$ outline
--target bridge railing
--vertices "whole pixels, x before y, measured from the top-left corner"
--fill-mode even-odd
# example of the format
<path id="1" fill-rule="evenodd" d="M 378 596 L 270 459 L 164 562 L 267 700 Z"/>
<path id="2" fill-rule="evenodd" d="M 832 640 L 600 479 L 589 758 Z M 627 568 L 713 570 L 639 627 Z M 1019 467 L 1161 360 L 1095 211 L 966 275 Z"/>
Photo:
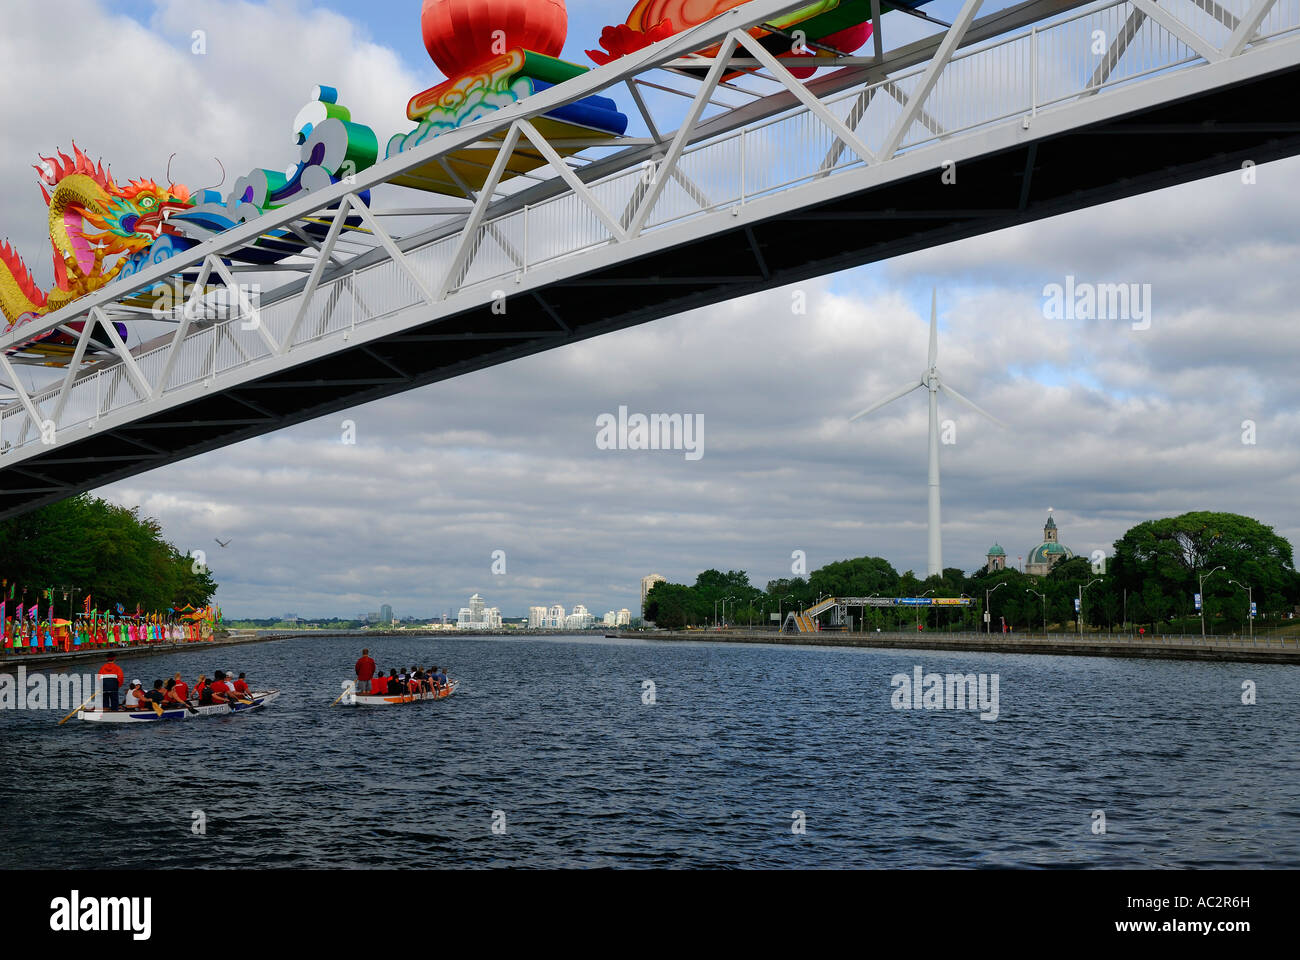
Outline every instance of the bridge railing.
<path id="1" fill-rule="evenodd" d="M 820 104 L 874 155 L 865 158 L 843 143 L 814 110 L 802 105 L 767 120 L 687 148 L 670 170 L 663 163 L 631 167 L 588 184 L 588 195 L 632 236 L 633 212 L 655 177 L 666 181 L 641 230 L 647 233 L 730 209 L 949 138 L 1017 118 L 1029 118 L 1107 89 L 1204 61 L 1203 53 L 1127 0 L 1113 0 L 1049 24 L 978 44 L 956 54 L 943 68 L 905 131 L 893 133 L 907 103 L 916 97 L 929 65 L 922 65 L 826 98 Z M 452 234 L 405 252 L 407 262 L 427 291 L 422 291 L 391 258 L 320 284 L 304 309 L 300 296 L 265 306 L 255 318 L 244 314 L 192 329 L 169 362 L 170 344 L 134 357 L 134 369 L 120 361 L 76 376 L 56 423 L 60 432 L 238 368 L 253 367 L 276 353 L 263 332 L 280 345 L 293 328 L 292 346 L 337 336 L 428 301 L 427 290 L 442 291 L 442 298 L 481 285 L 488 297 L 536 269 L 612 244 L 611 230 L 583 196 L 571 192 L 486 220 L 479 225 L 455 277 L 460 236 Z M 1230 29 L 1191 0 L 1183 0 L 1176 8 L 1183 28 L 1195 26 L 1201 50 L 1227 45 Z M 1253 45 L 1300 30 L 1300 0 L 1277 0 L 1262 21 Z M 0 411 L 0 442 L 16 449 L 43 441 L 19 402 Z M 1255 0 L 1226 0 L 1210 6 L 1230 22 L 1245 19 Z M 47 418 L 60 401 L 61 382 L 31 397 L 36 410 Z M 886 157 L 894 136 L 898 146 Z"/>

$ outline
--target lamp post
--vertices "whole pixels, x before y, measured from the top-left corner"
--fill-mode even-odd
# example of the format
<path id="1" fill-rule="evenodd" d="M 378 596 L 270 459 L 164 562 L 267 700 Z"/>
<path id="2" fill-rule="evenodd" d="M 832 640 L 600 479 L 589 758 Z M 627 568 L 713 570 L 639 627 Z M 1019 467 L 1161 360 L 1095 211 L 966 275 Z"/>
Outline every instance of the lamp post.
<path id="1" fill-rule="evenodd" d="M 1008 581 L 1002 581 L 994 587 L 986 590 L 986 602 L 984 611 L 984 615 L 986 619 L 986 633 L 991 635 L 991 626 L 990 601 L 991 593 L 1006 585 Z"/>
<path id="2" fill-rule="evenodd" d="M 1043 613 L 1043 620 L 1044 634 L 1047 635 L 1045 604 L 1045 594 L 1032 589 L 1027 587 L 1025 591 L 1039 596 L 1042 601 Z"/>
<path id="3" fill-rule="evenodd" d="M 1247 590 L 1248 594 L 1248 616 L 1250 631 L 1250 636 L 1253 642 L 1253 622 L 1254 618 L 1253 591 L 1252 587 L 1230 578 L 1229 582 Z M 1204 607 L 1204 597 L 1202 594 L 1202 607 Z"/>
<path id="4" fill-rule="evenodd" d="M 1082 623 L 1081 600 L 1083 591 L 1095 583 L 1101 582 L 1103 578 L 1096 578 L 1088 583 L 1079 587 L 1078 594 L 1078 599 L 1076 611 L 1076 617 L 1078 629 L 1078 634 L 1081 640 L 1082 630 Z"/>
<path id="5" fill-rule="evenodd" d="M 918 633 L 920 629 L 919 616 L 919 612 L 921 605 L 917 604 L 916 624 Z M 921 593 L 920 598 L 923 598 L 935 592 L 933 589 Z"/>
<path id="6" fill-rule="evenodd" d="M 782 632 L 784 628 L 784 623 L 783 619 L 782 606 L 785 599 L 793 599 L 795 595 L 792 594 L 786 595 L 778 600 L 778 632 Z"/>
<path id="7" fill-rule="evenodd" d="M 968 595 L 962 593 L 959 595 L 959 599 L 974 599 Z M 951 616 L 948 623 L 951 624 Z M 964 611 L 963 613 L 963 623 L 964 621 Z"/>
<path id="8" fill-rule="evenodd" d="M 1203 641 L 1206 637 L 1205 620 L 1205 603 L 1204 581 L 1210 577 L 1215 572 L 1226 569 L 1225 565 L 1219 565 L 1207 573 L 1199 576 L 1200 603 L 1201 611 L 1200 615 Z"/>

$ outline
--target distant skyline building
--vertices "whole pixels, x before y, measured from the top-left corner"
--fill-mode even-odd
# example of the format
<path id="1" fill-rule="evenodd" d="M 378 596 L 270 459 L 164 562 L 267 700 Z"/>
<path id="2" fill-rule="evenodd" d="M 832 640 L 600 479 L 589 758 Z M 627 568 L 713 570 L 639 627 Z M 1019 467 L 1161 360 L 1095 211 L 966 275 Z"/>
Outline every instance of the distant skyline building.
<path id="1" fill-rule="evenodd" d="M 547 615 L 547 607 L 543 606 L 530 606 L 529 613 L 528 625 L 530 629 L 538 629 L 544 626 Z"/>
<path id="2" fill-rule="evenodd" d="M 379 622 L 384 623 L 392 623 L 394 618 L 392 605 L 384 604 L 380 606 L 379 615 Z"/>
<path id="3" fill-rule="evenodd" d="M 573 630 L 583 630 L 591 628 L 594 624 L 594 616 L 590 614 L 585 606 L 581 604 L 576 604 L 571 614 L 564 618 L 563 628 Z"/>
<path id="4" fill-rule="evenodd" d="M 626 608 L 622 608 L 617 615 L 616 626 L 630 626 L 631 616 L 630 610 Z"/>
<path id="5" fill-rule="evenodd" d="M 479 630 L 500 629 L 502 625 L 502 617 L 499 609 L 495 607 L 486 607 L 485 602 L 480 595 L 474 594 L 470 599 L 469 607 L 460 608 L 457 620 L 457 628 L 464 630 Z"/>
<path id="6" fill-rule="evenodd" d="M 666 582 L 666 578 L 659 574 L 655 573 L 646 576 L 641 579 L 641 604 L 640 608 L 641 616 L 645 616 L 646 601 L 648 594 L 656 583 Z"/>

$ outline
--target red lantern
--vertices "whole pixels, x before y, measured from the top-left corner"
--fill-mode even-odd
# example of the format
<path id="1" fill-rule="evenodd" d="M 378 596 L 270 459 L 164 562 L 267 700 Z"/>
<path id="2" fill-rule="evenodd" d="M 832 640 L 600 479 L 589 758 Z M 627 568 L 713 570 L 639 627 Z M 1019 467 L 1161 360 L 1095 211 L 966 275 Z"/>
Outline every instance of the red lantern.
<path id="1" fill-rule="evenodd" d="M 567 13 L 564 0 L 424 0 L 421 22 L 424 44 L 434 62 L 448 79 L 462 76 L 478 66 L 510 49 L 519 48 L 555 57 L 561 53 L 567 34 Z"/>

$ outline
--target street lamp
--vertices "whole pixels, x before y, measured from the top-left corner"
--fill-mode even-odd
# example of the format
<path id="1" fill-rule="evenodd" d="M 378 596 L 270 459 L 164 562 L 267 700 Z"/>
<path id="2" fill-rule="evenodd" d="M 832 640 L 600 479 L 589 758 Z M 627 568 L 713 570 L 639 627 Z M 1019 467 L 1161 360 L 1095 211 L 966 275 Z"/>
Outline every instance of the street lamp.
<path id="1" fill-rule="evenodd" d="M 1007 585 L 1007 581 L 1002 581 L 994 587 L 986 590 L 986 601 L 984 613 L 986 624 L 986 633 L 991 634 L 991 616 L 989 610 L 991 593 L 1002 587 Z"/>
<path id="2" fill-rule="evenodd" d="M 726 607 L 727 602 L 736 600 L 738 598 L 734 596 L 723 598 L 723 621 L 724 625 L 727 624 Z M 734 613 L 734 606 L 733 608 L 733 615 Z"/>
<path id="3" fill-rule="evenodd" d="M 1095 583 L 1101 582 L 1103 578 L 1096 578 L 1086 584 L 1079 587 L 1076 611 L 1076 618 L 1078 629 L 1078 633 L 1081 640 L 1082 633 L 1082 623 L 1081 604 L 1082 592 Z"/>
<path id="4" fill-rule="evenodd" d="M 1253 642 L 1253 625 L 1254 615 L 1253 590 L 1251 586 L 1243 584 L 1230 578 L 1229 582 L 1247 590 L 1249 607 L 1248 610 L 1248 615 L 1250 630 L 1250 635 Z M 1202 607 L 1204 607 L 1204 597 L 1202 594 Z"/>
<path id="5" fill-rule="evenodd" d="M 792 594 L 786 595 L 778 600 L 778 632 L 782 632 L 784 625 L 782 606 L 785 599 L 793 599 L 795 595 Z"/>
<path id="6" fill-rule="evenodd" d="M 1199 579 L 1200 591 L 1199 595 L 1200 599 L 1201 613 L 1200 613 L 1203 641 L 1206 637 L 1205 622 L 1205 602 L 1204 581 L 1210 577 L 1215 572 L 1226 569 L 1225 565 L 1219 565 L 1207 573 L 1200 575 Z"/>
<path id="7" fill-rule="evenodd" d="M 1032 589 L 1033 588 L 1026 588 L 1026 592 L 1032 593 L 1040 597 L 1042 601 L 1043 611 L 1043 624 L 1045 637 L 1047 633 L 1045 606 L 1045 594 Z"/>

